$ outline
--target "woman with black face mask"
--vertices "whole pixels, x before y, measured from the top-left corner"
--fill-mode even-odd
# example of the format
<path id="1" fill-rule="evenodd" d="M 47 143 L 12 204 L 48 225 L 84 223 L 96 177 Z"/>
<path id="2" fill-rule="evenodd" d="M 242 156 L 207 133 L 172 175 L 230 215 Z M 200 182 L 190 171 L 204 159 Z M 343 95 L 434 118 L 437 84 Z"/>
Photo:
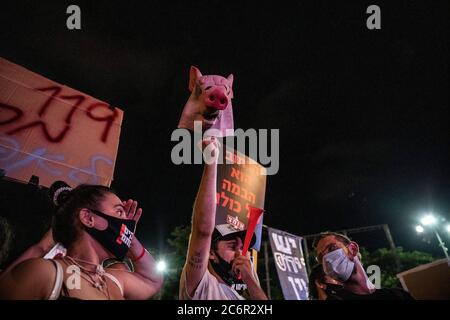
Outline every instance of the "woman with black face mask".
<path id="1" fill-rule="evenodd" d="M 52 229 L 50 228 L 39 241 L 28 248 L 19 256 L 9 264 L 5 266 L 5 272 L 10 270 L 23 261 L 34 258 L 39 258 L 52 259 L 59 255 L 66 255 L 66 250 L 61 243 L 56 243 L 53 237 Z M 47 191 L 48 199 L 55 207 L 55 210 L 60 207 L 73 188 L 63 181 L 56 181 L 51 185 Z M 103 268 L 107 269 L 113 266 L 115 269 L 122 268 L 123 270 L 134 271 L 133 263 L 128 257 L 122 260 L 115 257 L 109 257 L 101 262 Z"/>
<path id="2" fill-rule="evenodd" d="M 67 249 L 67 254 L 48 261 L 41 258 L 27 260 L 19 264 L 0 278 L 0 299 L 148 299 L 160 290 L 162 283 L 162 277 L 156 270 L 155 261 L 134 235 L 137 222 L 142 214 L 142 209 L 138 208 L 137 202 L 130 200 L 123 202 L 106 186 L 81 185 L 71 191 L 63 188 L 59 191 L 65 196 L 57 195 L 62 200 L 53 221 L 53 238 Z M 111 267 L 105 271 L 100 262 L 113 257 L 120 260 L 129 257 L 133 261 L 135 272 L 129 272 L 122 269 Z"/>

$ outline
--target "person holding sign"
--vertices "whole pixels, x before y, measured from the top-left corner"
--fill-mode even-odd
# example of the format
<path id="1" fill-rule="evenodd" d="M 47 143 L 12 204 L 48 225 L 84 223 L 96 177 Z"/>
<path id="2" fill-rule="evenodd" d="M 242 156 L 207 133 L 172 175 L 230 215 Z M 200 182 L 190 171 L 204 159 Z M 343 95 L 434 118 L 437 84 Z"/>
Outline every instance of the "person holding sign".
<path id="1" fill-rule="evenodd" d="M 137 223 L 142 215 L 142 210 L 135 201 L 122 202 L 109 187 L 97 185 L 81 185 L 74 189 L 63 191 L 65 195 L 53 220 L 52 232 L 53 238 L 67 249 L 67 254 L 50 259 L 36 258 L 23 261 L 0 276 L 0 299 L 70 299 L 99 300 L 148 299 L 158 292 L 162 284 L 162 276 L 157 271 L 154 259 L 134 235 Z M 128 256 L 133 260 L 135 268 L 134 273 L 111 267 L 105 270 L 100 261 L 113 256 L 121 260 Z"/>
<path id="2" fill-rule="evenodd" d="M 206 161 L 201 182 L 193 210 L 192 227 L 186 260 L 181 275 L 179 297 L 183 300 L 241 300 L 246 299 L 236 291 L 237 285 L 241 284 L 247 286 L 248 298 L 254 300 L 267 300 L 267 297 L 259 285 L 259 281 L 251 262 L 249 254 L 242 255 L 243 244 L 245 240 L 245 230 L 235 230 L 230 224 L 215 226 L 216 206 L 217 160 L 219 156 L 219 143 L 216 138 L 212 137 L 201 141 L 205 153 L 209 153 L 211 161 Z"/>

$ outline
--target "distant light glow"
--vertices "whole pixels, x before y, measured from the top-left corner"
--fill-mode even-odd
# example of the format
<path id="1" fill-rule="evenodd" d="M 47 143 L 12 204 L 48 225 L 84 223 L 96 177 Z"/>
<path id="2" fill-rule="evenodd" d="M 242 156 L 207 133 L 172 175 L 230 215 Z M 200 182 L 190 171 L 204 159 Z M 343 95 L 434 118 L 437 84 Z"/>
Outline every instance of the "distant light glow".
<path id="1" fill-rule="evenodd" d="M 437 221 L 435 217 L 431 214 L 427 214 L 420 220 L 421 224 L 425 226 L 429 226 L 434 225 Z"/>
<path id="2" fill-rule="evenodd" d="M 166 271 L 167 267 L 167 265 L 165 261 L 162 260 L 158 262 L 157 263 L 156 267 L 159 272 L 163 272 Z"/>
<path id="3" fill-rule="evenodd" d="M 417 226 L 416 227 L 416 232 L 421 233 L 425 232 L 424 231 L 424 230 L 423 226 L 419 225 Z"/>

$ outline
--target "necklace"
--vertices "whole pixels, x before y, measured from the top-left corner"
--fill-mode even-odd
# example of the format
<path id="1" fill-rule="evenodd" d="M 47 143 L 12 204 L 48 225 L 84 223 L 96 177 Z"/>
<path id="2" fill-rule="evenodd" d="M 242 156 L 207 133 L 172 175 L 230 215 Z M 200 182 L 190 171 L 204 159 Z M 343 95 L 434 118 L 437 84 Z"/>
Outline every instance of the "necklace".
<path id="1" fill-rule="evenodd" d="M 76 266 L 84 273 L 80 273 L 80 276 L 88 282 L 92 284 L 92 286 L 98 290 L 107 297 L 108 300 L 110 300 L 110 296 L 109 289 L 107 285 L 104 268 L 100 265 L 87 261 L 81 259 L 77 259 L 66 255 L 63 259 L 67 264 L 69 264 L 66 259 Z M 83 263 L 95 266 L 97 267 L 94 271 L 80 265 L 80 263 Z"/>

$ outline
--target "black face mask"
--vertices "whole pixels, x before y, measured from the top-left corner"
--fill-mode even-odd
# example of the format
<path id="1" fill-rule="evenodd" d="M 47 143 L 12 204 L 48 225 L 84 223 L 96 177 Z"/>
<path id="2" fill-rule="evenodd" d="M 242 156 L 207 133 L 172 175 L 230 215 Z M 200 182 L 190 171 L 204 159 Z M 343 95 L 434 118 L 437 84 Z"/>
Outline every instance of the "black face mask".
<path id="1" fill-rule="evenodd" d="M 216 256 L 219 261 L 220 262 L 216 262 L 211 259 L 211 265 L 214 270 L 221 278 L 225 283 L 232 287 L 237 291 L 241 291 L 245 290 L 247 286 L 242 280 L 238 279 L 237 275 L 232 271 L 232 264 L 226 261 L 214 250 Z"/>
<path id="2" fill-rule="evenodd" d="M 327 283 L 326 284 L 325 293 L 326 291 L 327 295 L 336 295 L 339 291 L 343 289 L 343 287 L 344 286 L 335 284 Z"/>
<path id="3" fill-rule="evenodd" d="M 126 256 L 129 250 L 134 234 L 136 223 L 134 220 L 122 219 L 110 216 L 96 210 L 88 209 L 97 215 L 107 220 L 109 226 L 104 230 L 99 230 L 95 228 L 85 228 L 86 231 L 105 248 L 113 254 L 117 259 L 123 260 Z"/>

